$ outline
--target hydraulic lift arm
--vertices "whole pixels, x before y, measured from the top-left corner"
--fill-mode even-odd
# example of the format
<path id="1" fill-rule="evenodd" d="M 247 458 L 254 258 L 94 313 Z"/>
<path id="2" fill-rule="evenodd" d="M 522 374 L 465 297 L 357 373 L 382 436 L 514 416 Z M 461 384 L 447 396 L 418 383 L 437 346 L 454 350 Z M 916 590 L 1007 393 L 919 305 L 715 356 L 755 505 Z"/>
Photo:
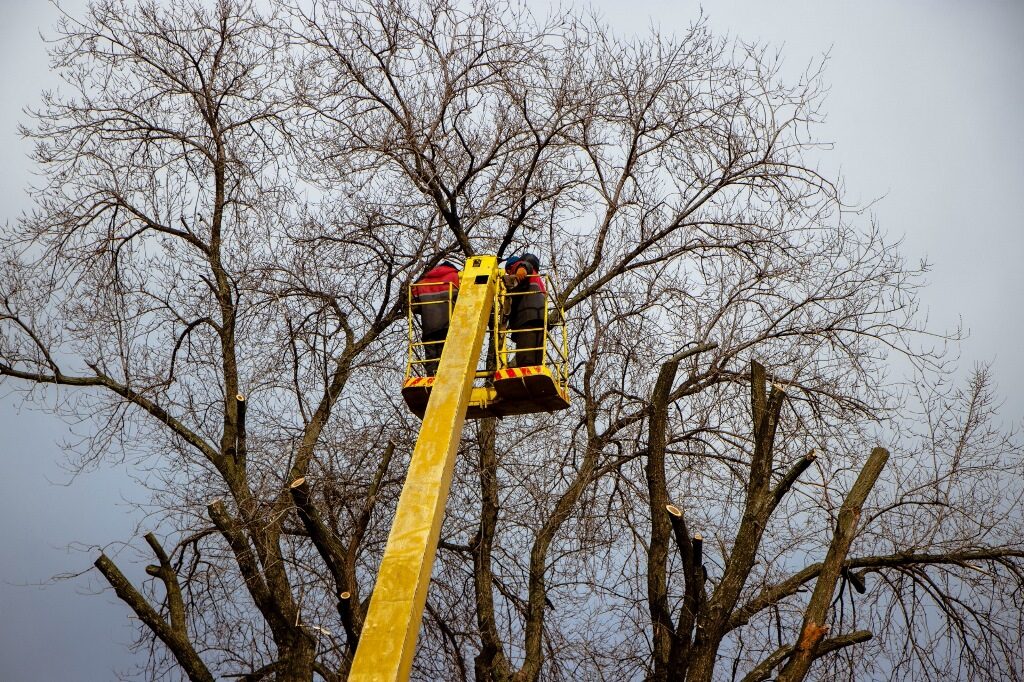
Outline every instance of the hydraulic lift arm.
<path id="1" fill-rule="evenodd" d="M 394 682 L 407 680 L 410 672 L 452 476 L 454 461 L 469 403 L 475 374 L 493 303 L 498 272 L 496 256 L 481 256 L 468 259 L 461 277 L 458 299 L 453 312 L 448 335 L 389 536 L 349 677 L 350 682 Z"/>

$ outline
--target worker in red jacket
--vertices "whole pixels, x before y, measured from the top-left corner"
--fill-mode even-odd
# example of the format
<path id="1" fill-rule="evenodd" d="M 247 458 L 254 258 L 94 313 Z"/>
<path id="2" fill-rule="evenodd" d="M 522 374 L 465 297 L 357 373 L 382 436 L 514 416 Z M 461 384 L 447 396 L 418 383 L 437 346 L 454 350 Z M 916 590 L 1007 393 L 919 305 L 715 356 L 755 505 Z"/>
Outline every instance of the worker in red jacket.
<path id="1" fill-rule="evenodd" d="M 459 271 L 452 263 L 445 261 L 425 273 L 412 287 L 413 311 L 420 319 L 421 337 L 426 361 L 423 365 L 427 375 L 435 376 L 450 323 L 449 311 L 454 307 L 459 285 Z"/>
<path id="2" fill-rule="evenodd" d="M 538 257 L 530 252 L 522 255 L 510 257 L 506 262 L 507 290 L 512 294 L 509 298 L 511 303 L 508 326 L 517 349 L 514 366 L 519 367 L 542 365 L 544 354 L 545 339 L 544 328 L 544 311 L 546 304 L 546 292 L 543 278 L 540 274 L 540 262 Z"/>

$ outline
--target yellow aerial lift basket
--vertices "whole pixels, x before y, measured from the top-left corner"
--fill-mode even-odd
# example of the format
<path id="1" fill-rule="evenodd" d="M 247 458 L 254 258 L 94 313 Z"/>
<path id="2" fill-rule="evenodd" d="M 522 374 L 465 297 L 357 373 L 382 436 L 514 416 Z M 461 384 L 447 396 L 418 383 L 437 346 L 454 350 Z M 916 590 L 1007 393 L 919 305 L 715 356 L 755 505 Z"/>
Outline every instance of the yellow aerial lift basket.
<path id="1" fill-rule="evenodd" d="M 535 328 L 508 329 L 506 317 L 514 297 L 535 292 L 507 291 L 503 278 L 497 277 L 489 322 L 487 350 L 482 355 L 482 365 L 476 369 L 473 388 L 466 417 L 472 419 L 493 416 L 500 417 L 565 409 L 569 406 L 568 379 L 568 351 L 563 310 L 552 294 L 552 284 L 548 275 L 540 275 L 544 283 L 545 304 L 542 319 Z M 422 419 L 432 390 L 441 353 L 435 349 L 446 344 L 463 343 L 474 335 L 474 330 L 450 328 L 446 339 L 438 341 L 421 341 L 415 319 L 416 308 L 428 305 L 448 306 L 449 320 L 454 306 L 454 288 L 450 287 L 447 299 L 417 302 L 415 294 L 416 287 L 437 285 L 427 284 L 412 284 L 408 293 L 408 349 L 405 378 L 402 391 L 404 400 L 413 413 Z M 536 337 L 530 332 L 540 332 L 541 346 L 522 347 L 517 341 L 524 337 Z M 517 360 L 536 354 L 530 351 L 540 351 L 539 364 L 525 364 Z"/>

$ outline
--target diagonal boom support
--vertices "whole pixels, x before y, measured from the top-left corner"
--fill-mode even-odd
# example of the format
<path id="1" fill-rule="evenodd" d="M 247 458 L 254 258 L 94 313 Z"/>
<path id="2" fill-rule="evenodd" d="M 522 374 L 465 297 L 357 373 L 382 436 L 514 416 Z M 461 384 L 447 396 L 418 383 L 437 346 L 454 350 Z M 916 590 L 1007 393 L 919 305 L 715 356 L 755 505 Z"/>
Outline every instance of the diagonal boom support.
<path id="1" fill-rule="evenodd" d="M 350 682 L 396 682 L 408 679 L 413 659 L 453 470 L 454 462 L 469 402 L 477 364 L 486 332 L 495 292 L 498 260 L 493 255 L 469 258 L 462 274 L 458 297 L 432 392 L 410 463 L 349 677 Z"/>

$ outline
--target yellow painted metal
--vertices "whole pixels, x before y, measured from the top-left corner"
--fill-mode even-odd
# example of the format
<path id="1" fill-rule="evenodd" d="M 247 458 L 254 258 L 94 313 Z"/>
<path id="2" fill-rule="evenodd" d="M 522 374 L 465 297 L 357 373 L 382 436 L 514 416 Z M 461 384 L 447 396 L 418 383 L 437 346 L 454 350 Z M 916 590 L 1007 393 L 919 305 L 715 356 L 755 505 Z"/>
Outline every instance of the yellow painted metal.
<path id="1" fill-rule="evenodd" d="M 451 480 L 455 456 L 473 387 L 474 376 L 494 298 L 497 275 L 497 260 L 493 255 L 469 258 L 461 276 L 458 299 L 454 309 L 449 332 L 394 519 L 348 680 L 352 682 L 394 682 L 408 680 Z"/>
<path id="2" fill-rule="evenodd" d="M 472 390 L 471 397 L 471 404 L 480 407 L 485 408 L 493 403 L 497 400 L 497 393 L 493 386 L 483 386 L 479 387 L 475 386 Z"/>

